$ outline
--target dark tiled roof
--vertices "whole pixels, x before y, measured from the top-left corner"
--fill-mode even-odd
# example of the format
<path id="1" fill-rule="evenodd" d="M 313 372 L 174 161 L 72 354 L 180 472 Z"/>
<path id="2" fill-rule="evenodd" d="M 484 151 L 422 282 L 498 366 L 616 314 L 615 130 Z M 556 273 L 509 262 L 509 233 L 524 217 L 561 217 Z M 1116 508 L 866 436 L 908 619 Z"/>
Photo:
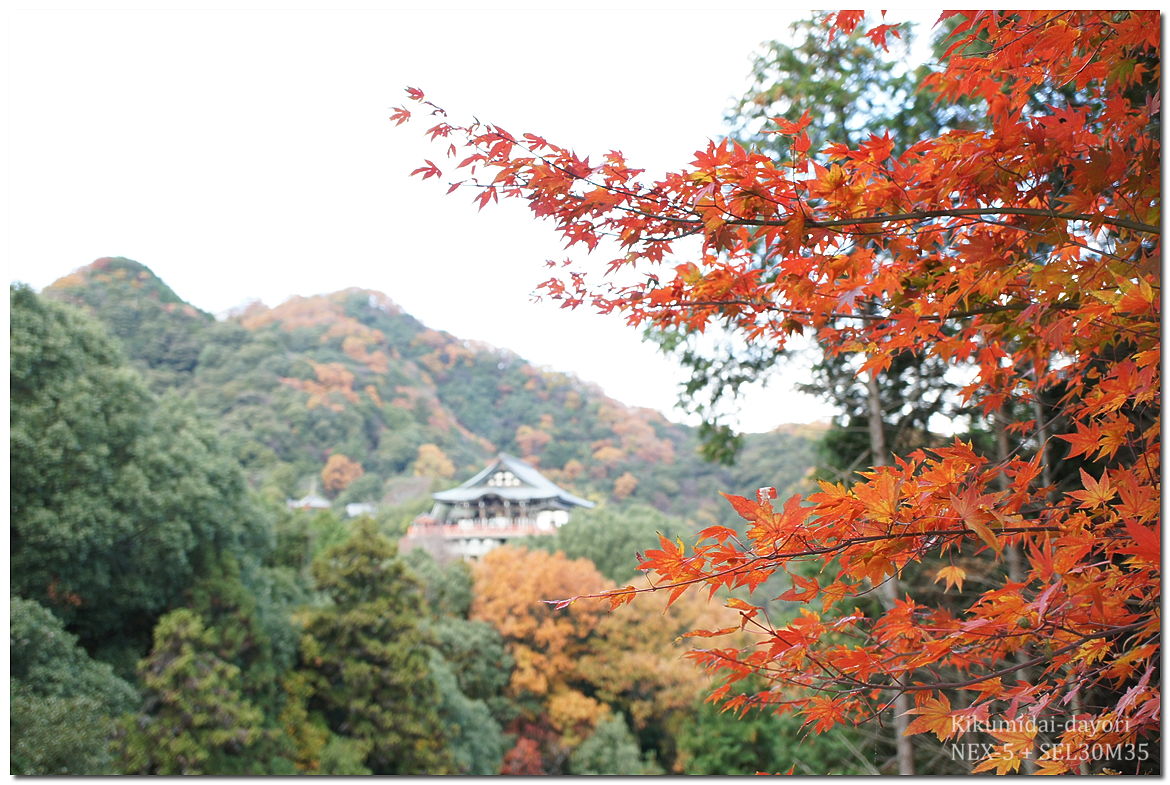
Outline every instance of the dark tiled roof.
<path id="1" fill-rule="evenodd" d="M 593 507 L 594 503 L 570 493 L 548 479 L 530 465 L 511 455 L 501 453 L 488 466 L 458 487 L 432 494 L 436 502 L 455 503 L 473 501 L 490 494 L 510 501 L 555 499 L 568 506 Z M 486 481 L 501 469 L 509 471 L 523 484 L 513 487 L 488 486 Z"/>

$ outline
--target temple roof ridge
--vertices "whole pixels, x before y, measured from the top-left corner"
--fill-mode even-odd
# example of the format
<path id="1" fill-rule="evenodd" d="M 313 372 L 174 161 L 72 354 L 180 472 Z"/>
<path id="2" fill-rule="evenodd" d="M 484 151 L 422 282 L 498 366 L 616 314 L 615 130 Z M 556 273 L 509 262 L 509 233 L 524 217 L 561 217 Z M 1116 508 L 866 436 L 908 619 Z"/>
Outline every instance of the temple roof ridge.
<path id="1" fill-rule="evenodd" d="M 529 464 L 508 453 L 500 452 L 485 468 L 457 487 L 434 493 L 433 497 L 436 501 L 448 503 L 470 502 L 490 494 L 511 501 L 556 499 L 568 506 L 593 507 L 594 503 L 573 494 L 554 483 Z M 520 484 L 512 486 L 490 485 L 490 481 L 498 472 L 508 471 Z"/>

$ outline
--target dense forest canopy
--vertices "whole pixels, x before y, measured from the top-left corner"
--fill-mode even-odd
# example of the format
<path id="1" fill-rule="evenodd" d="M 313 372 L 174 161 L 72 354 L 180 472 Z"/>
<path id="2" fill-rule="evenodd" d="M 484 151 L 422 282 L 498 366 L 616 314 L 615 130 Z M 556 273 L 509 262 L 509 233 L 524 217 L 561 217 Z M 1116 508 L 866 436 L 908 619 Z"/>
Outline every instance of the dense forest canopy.
<path id="1" fill-rule="evenodd" d="M 597 616 L 573 637 L 569 672 L 557 676 L 530 659 L 512 629 L 549 595 L 611 586 L 598 568 L 623 581 L 631 576 L 635 552 L 653 545 L 657 531 L 692 532 L 712 519 L 715 487 L 804 482 L 821 427 L 793 426 L 750 437 L 746 451 L 757 460 L 740 470 L 705 466 L 695 454 L 696 432 L 646 410 L 631 409 L 566 374 L 533 367 L 508 352 L 429 330 L 378 293 L 357 289 L 247 309 L 219 321 L 185 302 L 140 262 L 104 257 L 51 285 L 41 296 L 20 285 L 11 290 L 13 770 L 25 773 L 392 773 L 605 772 L 686 770 L 691 752 L 679 739 L 704 736 L 691 719 L 708 685 L 705 675 L 682 662 L 679 635 L 697 615 L 644 630 Z M 534 583 L 531 595 L 516 596 L 510 579 L 413 553 L 399 558 L 394 543 L 435 491 L 466 479 L 501 448 L 518 453 L 554 480 L 600 503 L 555 534 L 520 544 L 532 576 L 556 576 L 565 557 L 587 567 L 576 584 Z M 332 509 L 291 510 L 288 503 L 315 492 Z M 70 712 L 86 718 L 83 728 L 63 736 L 54 729 Z M 632 669 L 618 677 L 607 664 L 626 657 Z M 347 518 L 346 505 L 355 501 L 372 517 Z"/>

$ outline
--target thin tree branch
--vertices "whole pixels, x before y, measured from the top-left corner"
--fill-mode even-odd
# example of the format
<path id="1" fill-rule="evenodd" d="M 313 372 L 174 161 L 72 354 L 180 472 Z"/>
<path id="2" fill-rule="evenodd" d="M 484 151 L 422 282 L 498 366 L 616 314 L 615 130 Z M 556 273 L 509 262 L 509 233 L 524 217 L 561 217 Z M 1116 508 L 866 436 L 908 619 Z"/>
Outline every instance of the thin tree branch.
<path id="1" fill-rule="evenodd" d="M 932 218 L 993 215 L 1016 215 L 1045 217 L 1071 221 L 1098 221 L 1123 228 L 1154 234 L 1160 234 L 1160 227 L 1122 218 L 1114 218 L 1109 216 L 1077 213 L 1064 213 L 1038 208 L 1008 207 L 979 207 L 975 208 L 955 208 L 932 210 L 924 210 L 884 215 L 866 216 L 855 218 L 823 220 L 805 220 L 805 227 L 822 228 L 892 222 L 906 220 L 927 220 Z M 736 219 L 727 223 L 735 225 L 756 226 L 786 226 L 790 219 L 777 220 L 755 219 Z"/>

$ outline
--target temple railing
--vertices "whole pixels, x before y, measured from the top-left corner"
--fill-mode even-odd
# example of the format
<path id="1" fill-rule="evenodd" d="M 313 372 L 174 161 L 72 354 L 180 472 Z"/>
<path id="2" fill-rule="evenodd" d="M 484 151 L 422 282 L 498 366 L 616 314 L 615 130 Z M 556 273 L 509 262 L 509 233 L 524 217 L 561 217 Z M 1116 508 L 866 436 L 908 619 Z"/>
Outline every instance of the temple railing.
<path id="1" fill-rule="evenodd" d="M 469 525 L 465 522 L 450 524 L 416 524 L 409 526 L 406 537 L 416 537 L 441 536 L 445 538 L 510 538 L 514 537 L 550 535 L 555 532 L 555 527 L 540 528 L 534 523 L 513 523 L 501 525 L 476 521 Z"/>

